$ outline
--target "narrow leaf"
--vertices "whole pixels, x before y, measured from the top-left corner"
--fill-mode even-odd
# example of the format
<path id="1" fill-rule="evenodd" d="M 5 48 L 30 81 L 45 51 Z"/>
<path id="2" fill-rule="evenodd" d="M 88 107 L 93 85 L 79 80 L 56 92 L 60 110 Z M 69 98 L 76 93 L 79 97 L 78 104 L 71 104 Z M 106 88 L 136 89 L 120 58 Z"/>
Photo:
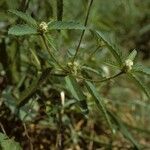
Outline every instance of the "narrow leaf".
<path id="1" fill-rule="evenodd" d="M 122 60 L 120 54 L 118 50 L 110 41 L 108 37 L 109 36 L 104 33 L 106 32 L 97 31 L 96 32 L 98 35 L 105 43 L 108 47 L 110 51 L 115 58 L 119 65 L 121 66 L 122 64 Z"/>
<path id="2" fill-rule="evenodd" d="M 114 121 L 114 122 L 118 127 L 120 131 L 124 136 L 125 138 L 132 142 L 132 143 L 135 147 L 137 150 L 140 150 L 139 144 L 137 142 L 133 137 L 131 133 L 129 132 L 127 128 L 123 123 L 119 117 L 115 114 L 109 111 L 108 112 L 110 116 L 111 116 Z"/>
<path id="3" fill-rule="evenodd" d="M 98 107 L 101 112 L 102 110 L 103 115 L 104 113 L 104 117 L 105 117 L 108 124 L 113 134 L 114 130 L 110 120 L 109 115 L 107 113 L 107 109 L 104 104 L 102 99 L 97 91 L 95 87 L 91 82 L 87 81 L 85 81 L 85 86 L 86 84 L 87 89 L 92 96 L 95 101 L 96 105 L 97 103 L 97 107 Z"/>
<path id="4" fill-rule="evenodd" d="M 142 74 L 150 76 L 150 67 L 146 67 L 142 65 L 134 65 L 133 68 L 133 72 L 137 72 Z"/>
<path id="5" fill-rule="evenodd" d="M 150 24 L 146 25 L 139 31 L 140 36 L 141 35 L 142 35 L 146 33 L 147 31 L 147 34 L 150 30 Z"/>
<path id="6" fill-rule="evenodd" d="M 86 97 L 83 93 L 79 85 L 76 80 L 73 76 L 70 75 L 65 78 L 68 90 L 69 90 L 75 99 L 79 102 L 81 110 L 85 116 L 87 115 L 89 110 L 88 109 L 86 101 Z"/>
<path id="7" fill-rule="evenodd" d="M 12 26 L 10 29 L 9 27 L 8 34 L 10 34 L 18 36 L 28 35 L 37 34 L 37 30 L 27 25 L 14 25 L 16 26 Z"/>
<path id="8" fill-rule="evenodd" d="M 72 21 L 53 21 L 48 23 L 48 28 L 49 30 L 60 29 L 76 29 L 85 30 L 85 26 L 82 25 L 76 22 Z"/>
<path id="9" fill-rule="evenodd" d="M 135 58 L 137 54 L 137 51 L 135 49 L 129 54 L 130 55 L 126 58 L 129 59 L 133 61 L 134 61 Z"/>
<path id="10" fill-rule="evenodd" d="M 9 10 L 9 12 L 15 15 L 23 20 L 28 24 L 32 25 L 33 27 L 37 27 L 37 22 L 34 20 L 36 19 L 34 19 L 28 14 L 20 11 L 14 10 Z"/>
<path id="11" fill-rule="evenodd" d="M 130 74 L 128 73 L 129 76 L 137 85 L 147 96 L 150 100 L 150 95 L 148 87 L 141 81 L 140 80 L 135 74 L 131 73 Z"/>
<path id="12" fill-rule="evenodd" d="M 48 68 L 46 69 L 40 74 L 38 76 L 31 84 L 30 87 L 29 87 L 22 93 L 21 94 L 18 105 L 20 107 L 26 104 L 33 95 L 33 93 L 34 95 L 36 91 L 45 80 L 49 77 L 51 70 L 51 68 Z"/>

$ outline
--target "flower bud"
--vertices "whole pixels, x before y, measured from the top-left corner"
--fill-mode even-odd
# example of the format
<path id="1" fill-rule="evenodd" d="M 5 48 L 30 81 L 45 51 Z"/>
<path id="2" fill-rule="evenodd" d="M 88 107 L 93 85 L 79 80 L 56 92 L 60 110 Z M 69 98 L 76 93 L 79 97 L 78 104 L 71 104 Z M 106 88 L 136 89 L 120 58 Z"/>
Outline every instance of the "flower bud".
<path id="1" fill-rule="evenodd" d="M 125 61 L 123 69 L 124 72 L 130 72 L 128 71 L 132 70 L 133 62 L 132 60 L 128 59 L 126 60 Z"/>
<path id="2" fill-rule="evenodd" d="M 46 32 L 48 28 L 48 26 L 46 22 L 41 22 L 39 26 L 39 31 L 42 32 Z"/>

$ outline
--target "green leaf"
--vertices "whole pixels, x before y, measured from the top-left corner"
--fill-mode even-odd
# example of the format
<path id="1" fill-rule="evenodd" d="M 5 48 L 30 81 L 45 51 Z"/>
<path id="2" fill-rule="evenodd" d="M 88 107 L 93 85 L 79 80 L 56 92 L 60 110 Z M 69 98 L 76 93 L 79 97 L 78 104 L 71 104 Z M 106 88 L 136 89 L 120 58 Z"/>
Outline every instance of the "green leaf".
<path id="1" fill-rule="evenodd" d="M 56 47 L 56 45 L 55 41 L 52 37 L 51 35 L 45 35 L 45 37 L 51 47 L 56 51 L 58 51 Z"/>
<path id="2" fill-rule="evenodd" d="M 92 72 L 98 75 L 102 75 L 101 74 L 97 69 L 94 69 L 88 66 L 82 66 L 82 70 L 85 70 L 89 72 Z"/>
<path id="3" fill-rule="evenodd" d="M 134 71 L 132 72 L 137 72 L 142 74 L 150 76 L 150 68 L 146 67 L 142 65 L 134 65 L 132 70 Z"/>
<path id="4" fill-rule="evenodd" d="M 16 26 L 12 26 L 10 29 L 9 27 L 8 34 L 10 34 L 18 36 L 28 35 L 37 34 L 37 30 L 27 25 L 14 25 Z"/>
<path id="5" fill-rule="evenodd" d="M 112 54 L 113 55 L 120 66 L 122 65 L 122 61 L 121 56 L 118 49 L 111 43 L 108 36 L 105 32 L 97 31 L 96 32 L 101 39 L 102 39 L 109 49 Z"/>
<path id="6" fill-rule="evenodd" d="M 97 91 L 95 86 L 90 82 L 89 81 L 85 81 L 85 84 L 89 92 L 92 96 L 95 101 L 95 104 L 96 102 L 98 109 L 99 107 L 100 112 L 101 110 L 102 112 L 103 113 L 106 120 L 113 134 L 114 132 L 114 130 L 110 120 L 109 116 L 107 112 L 107 109 L 104 104 L 102 99 Z"/>
<path id="7" fill-rule="evenodd" d="M 129 54 L 130 55 L 126 58 L 129 59 L 133 61 L 134 61 L 135 58 L 137 54 L 137 51 L 135 49 Z"/>
<path id="8" fill-rule="evenodd" d="M 21 92 L 21 97 L 20 95 L 18 106 L 21 107 L 26 104 L 33 95 L 34 93 L 35 95 L 35 93 L 40 86 L 43 82 L 44 81 L 49 77 L 50 73 L 52 68 L 48 68 L 46 69 L 40 74 L 38 76 L 31 84 L 30 87 L 29 87 L 24 91 L 23 92 L 22 94 Z"/>
<path id="9" fill-rule="evenodd" d="M 37 22 L 34 20 L 36 19 L 34 19 L 28 14 L 20 11 L 14 10 L 9 10 L 9 12 L 15 15 L 23 20 L 28 24 L 36 28 L 37 26 Z"/>
<path id="10" fill-rule="evenodd" d="M 115 69 L 119 69 L 120 68 L 118 64 L 116 63 L 118 62 L 111 61 L 111 60 L 107 58 L 104 60 L 99 62 L 101 63 L 111 67 L 111 68 Z"/>
<path id="11" fill-rule="evenodd" d="M 22 150 L 22 149 L 19 143 L 14 141 L 13 139 L 9 139 L 5 134 L 1 133 L 0 134 L 0 149 L 5 150 Z"/>
<path id="12" fill-rule="evenodd" d="M 17 104 L 17 100 L 13 95 L 12 89 L 11 87 L 7 87 L 4 91 L 2 95 L 4 102 L 5 105 L 10 109 L 12 114 L 18 115 L 19 118 L 23 121 L 32 121 L 32 120 L 37 114 L 37 108 L 39 108 L 35 106 L 37 106 L 37 102 L 32 103 L 32 101 L 29 101 L 31 102 L 27 104 L 29 105 L 26 105 L 20 108 L 18 112 Z"/>
<path id="13" fill-rule="evenodd" d="M 123 123 L 119 117 L 115 114 L 109 111 L 108 112 L 110 116 L 111 116 L 115 123 L 118 127 L 120 131 L 124 136 L 125 138 L 132 142 L 132 143 L 135 147 L 137 150 L 140 150 L 140 147 L 136 140 L 134 139 L 132 135 L 128 130 L 127 128 Z"/>
<path id="14" fill-rule="evenodd" d="M 75 99 L 79 102 L 82 113 L 86 116 L 88 113 L 89 112 L 86 101 L 86 97 L 83 93 L 79 85 L 76 80 L 73 76 L 70 75 L 65 78 L 68 90 L 69 90 Z"/>
<path id="15" fill-rule="evenodd" d="M 128 75 L 137 85 L 147 96 L 150 100 L 150 95 L 148 87 L 134 74 L 132 73 L 128 73 Z"/>
<path id="16" fill-rule="evenodd" d="M 149 24 L 147 25 L 146 25 L 139 31 L 140 35 L 146 34 L 145 33 L 150 31 L 150 24 Z"/>
<path id="17" fill-rule="evenodd" d="M 86 27 L 76 22 L 72 21 L 53 21 L 48 23 L 48 28 L 49 30 L 60 29 L 76 29 L 85 30 L 86 28 Z"/>

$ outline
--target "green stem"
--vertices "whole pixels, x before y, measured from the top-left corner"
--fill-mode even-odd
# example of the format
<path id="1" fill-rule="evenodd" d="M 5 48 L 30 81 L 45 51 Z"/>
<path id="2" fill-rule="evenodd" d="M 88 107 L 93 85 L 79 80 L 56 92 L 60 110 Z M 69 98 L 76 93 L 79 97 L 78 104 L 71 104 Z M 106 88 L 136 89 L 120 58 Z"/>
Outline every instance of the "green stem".
<path id="1" fill-rule="evenodd" d="M 74 77 L 81 79 L 94 82 L 104 82 L 115 78 L 123 74 L 125 72 L 120 71 L 120 72 L 108 78 L 107 78 L 100 80 L 95 80 L 82 77 L 76 76 Z"/>
<path id="2" fill-rule="evenodd" d="M 72 62 L 73 64 L 76 58 L 81 44 L 85 31 L 85 29 L 84 29 L 81 34 L 78 45 L 76 49 L 76 52 L 73 58 Z M 93 1 L 94 0 L 91 0 L 88 7 L 86 16 L 84 24 L 84 26 L 87 26 L 88 19 L 89 17 L 90 11 Z"/>
<path id="3" fill-rule="evenodd" d="M 90 60 L 93 56 L 99 49 L 100 48 L 104 47 L 100 45 L 98 46 L 97 46 L 95 50 L 92 52 L 91 53 L 87 59 L 88 60 Z"/>
<path id="4" fill-rule="evenodd" d="M 62 70 L 67 71 L 55 58 L 52 54 L 50 49 L 46 41 L 46 39 L 44 35 L 41 35 L 42 38 L 45 46 L 48 52 L 51 57 Z"/>

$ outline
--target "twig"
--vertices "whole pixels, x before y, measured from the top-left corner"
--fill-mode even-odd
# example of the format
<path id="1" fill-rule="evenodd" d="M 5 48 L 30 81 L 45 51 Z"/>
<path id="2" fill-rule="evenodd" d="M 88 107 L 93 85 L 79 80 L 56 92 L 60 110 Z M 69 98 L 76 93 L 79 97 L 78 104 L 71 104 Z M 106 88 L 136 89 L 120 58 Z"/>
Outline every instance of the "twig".
<path id="1" fill-rule="evenodd" d="M 25 133 L 27 138 L 28 138 L 30 145 L 30 150 L 33 150 L 33 146 L 31 137 L 29 135 L 27 130 L 26 125 L 27 124 L 23 123 Z"/>
<path id="2" fill-rule="evenodd" d="M 76 52 L 73 58 L 72 63 L 74 63 L 75 59 L 76 58 L 81 44 L 85 31 L 85 29 L 84 29 L 81 34 L 78 45 L 76 49 Z M 89 17 L 90 11 L 93 1 L 94 0 L 91 0 L 88 7 L 86 16 L 84 24 L 84 26 L 87 26 L 88 19 Z"/>

